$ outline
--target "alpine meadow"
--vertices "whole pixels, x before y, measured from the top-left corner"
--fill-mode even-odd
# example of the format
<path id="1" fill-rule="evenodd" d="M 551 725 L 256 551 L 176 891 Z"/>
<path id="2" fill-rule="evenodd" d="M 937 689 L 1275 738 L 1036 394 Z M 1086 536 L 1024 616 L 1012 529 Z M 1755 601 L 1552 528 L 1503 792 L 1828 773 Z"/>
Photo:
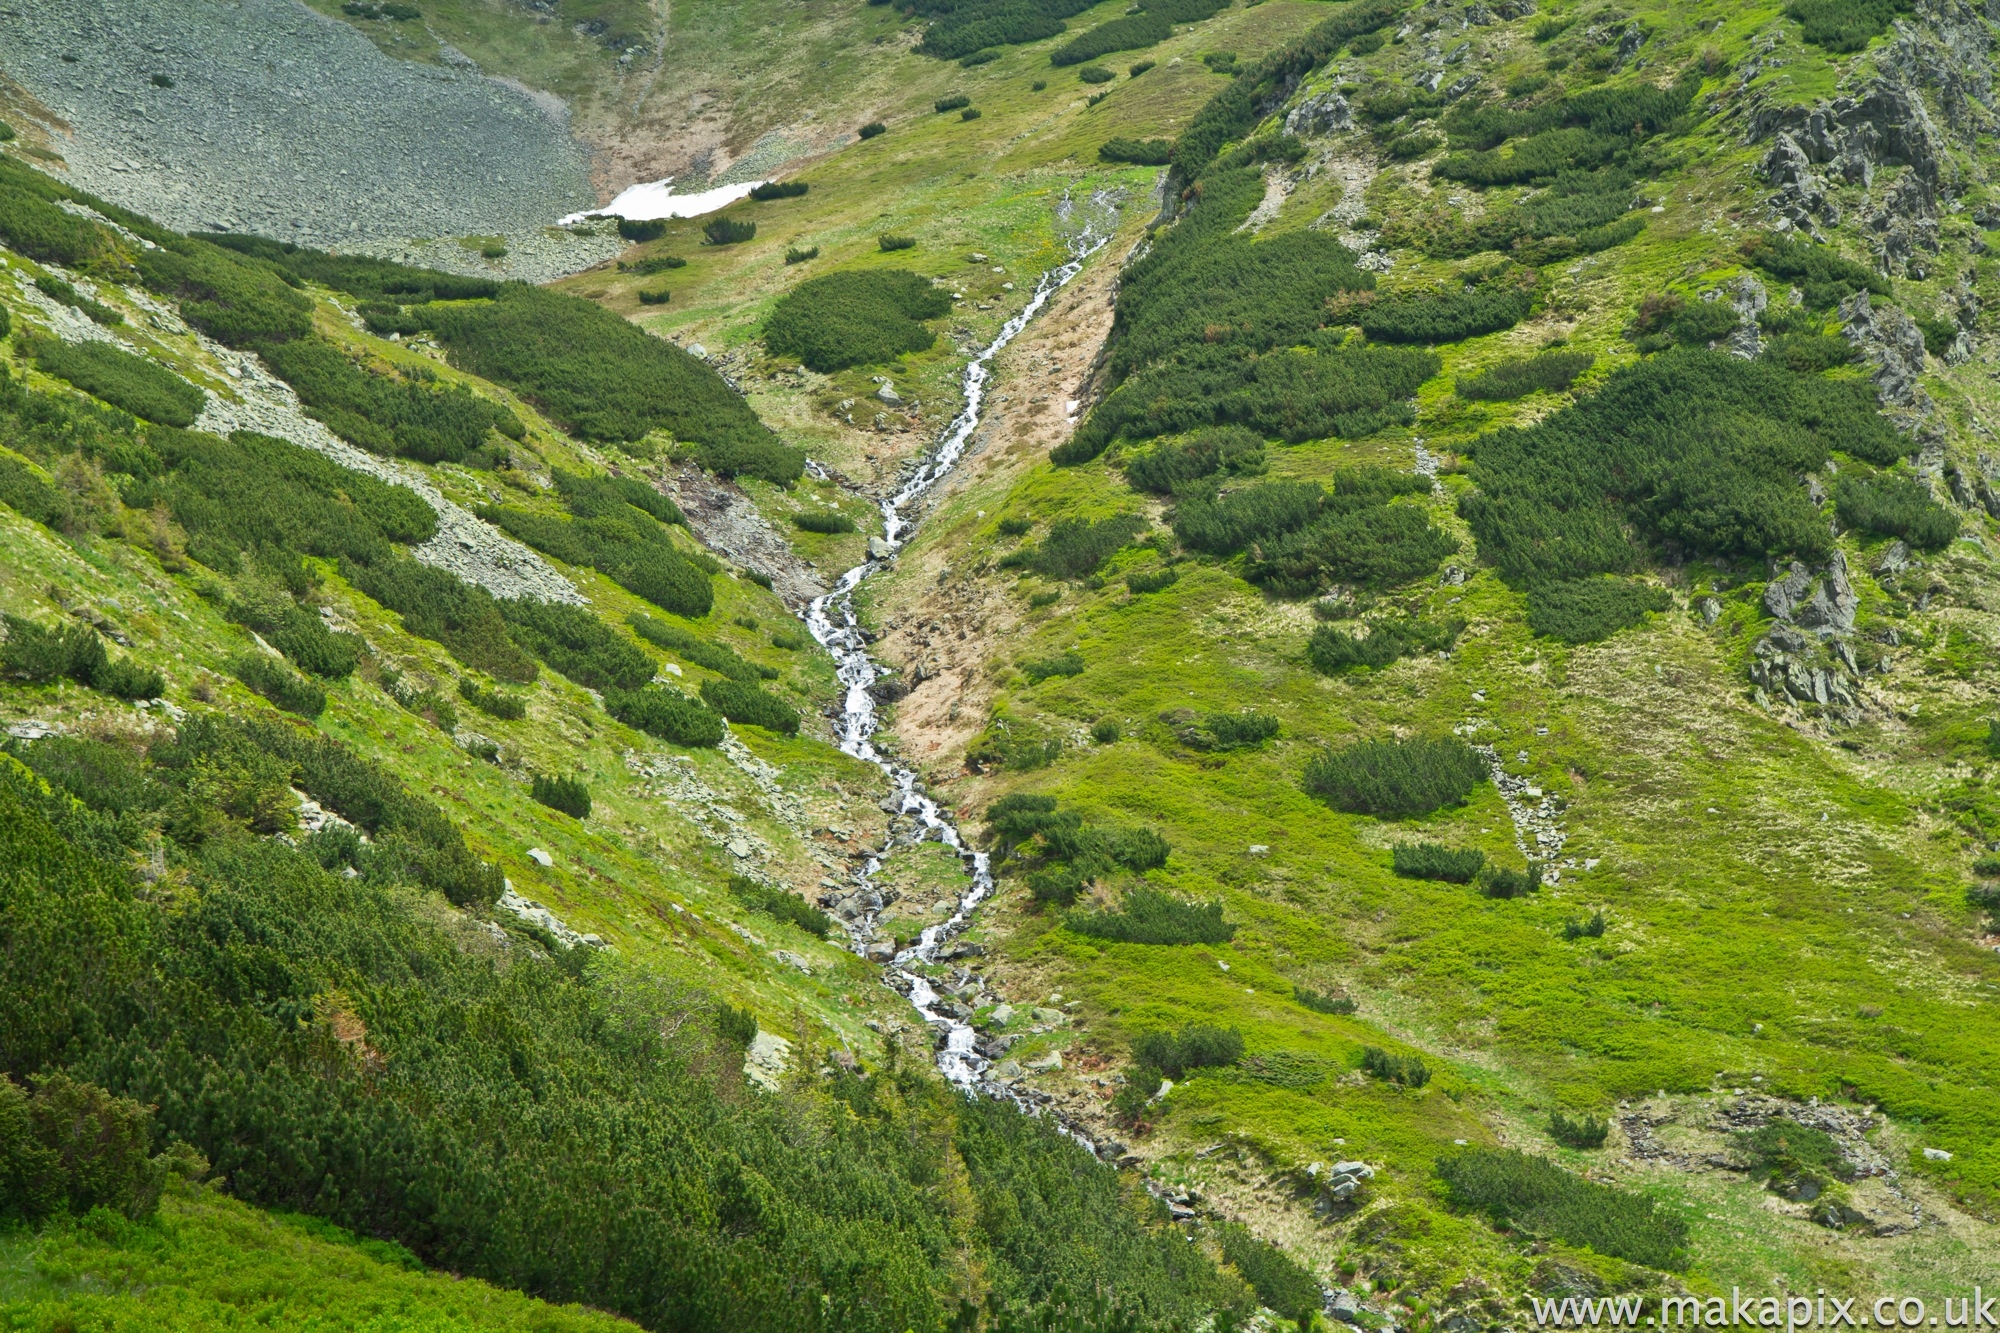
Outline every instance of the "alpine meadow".
<path id="1" fill-rule="evenodd" d="M 1560 1327 L 1981 1328 L 2000 1267 L 2000 8 L 1939 0 L 752 0 L 689 6 L 633 0 L 76 0 L 0 12 L 0 1329 L 392 1333 L 633 1328 L 673 1333 L 1525 1333 Z"/>

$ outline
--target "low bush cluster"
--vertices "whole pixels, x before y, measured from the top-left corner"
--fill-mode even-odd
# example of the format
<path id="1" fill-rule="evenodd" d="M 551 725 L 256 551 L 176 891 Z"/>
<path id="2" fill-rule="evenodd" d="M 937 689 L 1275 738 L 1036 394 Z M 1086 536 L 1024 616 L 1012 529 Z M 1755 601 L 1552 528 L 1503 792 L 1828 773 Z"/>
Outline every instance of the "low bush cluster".
<path id="1" fill-rule="evenodd" d="M 1688 113 L 1702 78 L 1697 70 L 1664 88 L 1641 81 L 1596 88 L 1523 108 L 1500 104 L 1463 103 L 1443 119 L 1453 150 L 1432 172 L 1439 178 L 1486 186 L 1556 180 L 1564 171 L 1588 171 L 1604 165 L 1655 135 L 1672 130 Z"/>
<path id="2" fill-rule="evenodd" d="M 878 236 L 878 247 L 883 252 L 895 252 L 916 248 L 917 242 L 915 237 L 885 233 Z M 975 118 L 978 113 L 970 111 L 963 113 L 965 118 Z"/>
<path id="3" fill-rule="evenodd" d="M 702 226 L 705 243 L 712 246 L 726 246 L 749 241 L 755 237 L 758 224 L 754 222 L 719 215 Z"/>
<path id="4" fill-rule="evenodd" d="M 1552 1138 L 1564 1146 L 1581 1149 L 1595 1149 L 1603 1146 L 1609 1134 L 1609 1124 L 1606 1119 L 1584 1115 L 1572 1117 L 1558 1110 L 1552 1112 L 1549 1130 Z"/>
<path id="5" fill-rule="evenodd" d="M 1563 392 L 1594 363 L 1594 356 L 1586 352 L 1551 351 L 1528 357 L 1509 357 L 1470 377 L 1460 376 L 1454 385 L 1458 397 L 1480 401 L 1514 401 L 1536 391 Z"/>
<path id="6" fill-rule="evenodd" d="M 1142 1068 L 1154 1070 L 1174 1080 L 1183 1079 L 1190 1070 L 1234 1065 L 1244 1054 L 1244 1041 L 1239 1030 L 1204 1024 L 1187 1024 L 1175 1032 L 1151 1032 L 1143 1034 L 1132 1043 L 1133 1058 Z"/>
<path id="7" fill-rule="evenodd" d="M 1067 678 L 1082 675 L 1086 667 L 1082 656 L 1073 649 L 1064 653 L 1046 658 L 1023 660 L 1018 667 L 1032 684 L 1039 684 L 1050 678 Z"/>
<path id="8" fill-rule="evenodd" d="M 1452 737 L 1434 740 L 1364 741 L 1339 749 L 1324 749 L 1307 762 L 1302 781 L 1304 788 L 1345 812 L 1394 819 L 1416 817 L 1463 803 L 1488 776 L 1486 763 L 1465 741 Z"/>
<path id="9" fill-rule="evenodd" d="M 82 294 L 70 283 L 52 275 L 45 275 L 35 279 L 34 286 L 45 295 L 84 314 L 94 322 L 103 326 L 123 325 L 125 319 L 122 313 Z"/>
<path id="10" fill-rule="evenodd" d="M 653 661 L 639 647 L 597 618 L 589 609 L 572 605 L 522 599 L 494 601 L 512 638 L 521 647 L 576 683 L 601 691 L 614 688 L 635 689 L 650 681 L 654 673 Z"/>
<path id="11" fill-rule="evenodd" d="M 1172 24 L 1158 13 L 1142 12 L 1120 17 L 1090 28 L 1050 53 L 1050 64 L 1059 67 L 1081 65 L 1108 54 L 1151 46 L 1171 35 Z"/>
<path id="12" fill-rule="evenodd" d="M 1800 288 L 1806 310 L 1819 311 L 1830 309 L 1851 294 L 1862 291 L 1881 296 L 1890 295 L 1889 280 L 1869 266 L 1844 258 L 1832 247 L 1807 240 L 1767 233 L 1750 237 L 1742 246 L 1744 261 L 1768 275 Z M 1845 0 L 1830 0 L 1837 5 Z"/>
<path id="13" fill-rule="evenodd" d="M 61 1072 L 31 1075 L 32 1093 L 0 1072 L 0 1225 L 37 1226 L 55 1215 L 81 1216 L 101 1207 L 135 1221 L 152 1217 L 166 1180 L 172 1176 L 198 1180 L 207 1170 L 207 1160 L 179 1139 L 158 1155 L 152 1154 L 152 1108 Z"/>
<path id="14" fill-rule="evenodd" d="M 565 519 L 509 506 L 481 506 L 479 516 L 539 551 L 574 565 L 595 568 L 632 593 L 668 611 L 690 617 L 705 616 L 712 607 L 714 596 L 708 573 L 673 542 L 662 522 L 631 506 L 620 506 L 623 512 L 596 511 L 595 517 Z"/>
<path id="15" fill-rule="evenodd" d="M 1392 849 L 1392 864 L 1394 873 L 1402 877 L 1464 884 L 1472 881 L 1481 871 L 1485 863 L 1485 853 L 1475 849 L 1453 849 L 1437 843 L 1421 842 L 1397 843 Z"/>
<path id="16" fill-rule="evenodd" d="M 7 633 L 0 646 L 0 673 L 34 684 L 44 684 L 66 679 L 127 700 L 158 698 L 164 691 L 166 681 L 159 671 L 142 666 L 128 656 L 112 660 L 96 630 L 88 625 L 61 626 L 51 629 L 10 612 L 0 617 Z"/>
<path id="17" fill-rule="evenodd" d="M 522 696 L 485 686 L 469 677 L 460 677 L 457 688 L 460 697 L 483 713 L 501 720 L 519 721 L 526 716 L 526 701 Z"/>
<path id="18" fill-rule="evenodd" d="M 796 735 L 801 724 L 798 712 L 780 699 L 755 685 L 725 678 L 703 682 L 700 688 L 702 700 L 712 709 L 733 723 L 759 726 L 782 735 Z"/>
<path id="19" fill-rule="evenodd" d="M 1306 482 L 1268 481 L 1217 494 L 1187 491 L 1169 520 L 1175 535 L 1190 549 L 1222 557 L 1248 550 L 1245 576 L 1281 595 L 1304 595 L 1336 583 L 1384 589 L 1429 573 L 1458 546 L 1420 506 L 1392 503 L 1398 496 L 1428 493 L 1429 479 L 1379 468 L 1356 468 L 1337 473 L 1330 489 Z"/>
<path id="20" fill-rule="evenodd" d="M 514 639 L 500 602 L 484 589 L 457 579 L 453 574 L 402 556 L 366 564 L 343 558 L 340 573 L 353 587 L 400 616 L 407 632 L 442 644 L 458 662 L 501 680 L 523 685 L 536 679 L 539 670 L 535 653 Z"/>
<path id="21" fill-rule="evenodd" d="M 1900 537 L 1912 546 L 1929 551 L 1941 550 L 1959 535 L 1960 519 L 1937 503 L 1924 483 L 1915 478 L 1892 474 L 1865 475 L 1851 468 L 1838 475 L 1834 487 L 1835 515 L 1844 526 L 1880 535 Z"/>
<path id="22" fill-rule="evenodd" d="M 1001 568 L 1024 568 L 1053 579 L 1080 580 L 1090 576 L 1146 526 L 1143 517 L 1126 512 L 1101 519 L 1064 518 L 1051 525 L 1041 544 L 1012 552 L 998 562 Z"/>
<path id="23" fill-rule="evenodd" d="M 1519 871 L 1489 863 L 1482 868 L 1477 877 L 1478 887 L 1484 896 L 1496 899 L 1510 899 L 1524 897 L 1538 891 L 1541 883 L 1542 867 L 1540 863 L 1529 861 L 1524 870 Z"/>
<path id="24" fill-rule="evenodd" d="M 1632 171 L 1615 163 L 1588 170 L 1562 170 L 1536 193 L 1515 204 L 1493 206 L 1474 217 L 1440 202 L 1418 216 L 1392 221 L 1384 230 L 1386 239 L 1418 248 L 1434 259 L 1464 258 L 1487 251 L 1503 252 L 1521 264 L 1538 267 L 1615 247 L 1635 237 L 1646 226 L 1642 217 L 1628 216 L 1637 184 Z M 1392 153 L 1398 140 L 1389 140 Z"/>
<path id="25" fill-rule="evenodd" d="M 1164 866 L 1171 850 L 1160 834 L 1145 828 L 1102 828 L 1086 824 L 1078 810 L 1058 810 L 1056 798 L 1017 792 L 988 805 L 986 819 L 995 842 L 995 861 L 1004 874 L 1025 869 L 1032 894 L 1037 901 L 1070 907 L 1085 886 L 1121 870 L 1138 873 Z"/>
<path id="26" fill-rule="evenodd" d="M 1608 925 L 1602 911 L 1598 910 L 1586 921 L 1579 921 L 1574 917 L 1566 917 L 1562 930 L 1563 938 L 1568 941 L 1589 938 L 1602 938 Z"/>
<path id="27" fill-rule="evenodd" d="M 1383 1081 L 1414 1089 L 1425 1087 L 1430 1080 L 1431 1071 L 1421 1058 L 1413 1056 L 1400 1056 L 1372 1046 L 1363 1047 L 1361 1067 L 1367 1073 Z"/>
<path id="28" fill-rule="evenodd" d="M 1681 1271 L 1688 1265 L 1688 1226 L 1682 1218 L 1635 1194 L 1585 1180 L 1540 1157 L 1513 1150 L 1471 1148 L 1440 1157 L 1437 1168 L 1455 1205 L 1485 1212 L 1497 1222 L 1531 1234 L 1544 1235 L 1658 1269 Z"/>
<path id="29" fill-rule="evenodd" d="M 1192 749 L 1207 752 L 1218 752 L 1258 748 L 1279 734 L 1282 726 L 1277 718 L 1256 710 L 1245 710 L 1235 713 L 1209 712 L 1194 718 L 1183 710 L 1162 715 L 1163 719 L 1175 726 L 1177 739 Z"/>
<path id="30" fill-rule="evenodd" d="M 803 511 L 792 515 L 793 525 L 803 531 L 826 535 L 839 535 L 857 531 L 857 525 L 851 516 L 835 511 Z"/>
<path id="31" fill-rule="evenodd" d="M 970 96 L 960 95 L 951 95 L 934 101 L 934 111 L 939 114 L 961 109 L 969 106 L 971 102 Z"/>
<path id="32" fill-rule="evenodd" d="M 1803 39 L 1832 53 L 1848 53 L 1862 50 L 1875 38 L 1881 36 L 1895 18 L 1910 11 L 1912 0 L 1792 0 L 1783 13 L 1801 24 Z"/>
<path id="33" fill-rule="evenodd" d="M 868 140 L 886 133 L 886 125 L 879 121 L 873 121 L 860 126 L 857 131 L 857 137 L 861 140 Z"/>
<path id="34" fill-rule="evenodd" d="M 325 689 L 309 678 L 289 668 L 279 659 L 259 651 L 250 651 L 238 655 L 231 663 L 231 671 L 246 686 L 281 710 L 309 719 L 317 718 L 325 709 L 327 700 Z"/>
<path id="35" fill-rule="evenodd" d="M 1533 289 L 1496 282 L 1457 292 L 1407 292 L 1346 305 L 1333 318 L 1357 323 L 1369 339 L 1377 342 L 1424 344 L 1448 343 L 1513 327 L 1527 317 L 1534 303 Z"/>
<path id="36" fill-rule="evenodd" d="M 771 181 L 760 184 L 751 190 L 749 197 L 753 200 L 762 202 L 781 199 L 801 197 L 808 193 L 810 185 L 803 181 Z"/>
<path id="37" fill-rule="evenodd" d="M 638 244 L 650 243 L 664 237 L 668 225 L 666 219 L 638 219 L 619 217 L 616 223 L 617 234 L 624 240 Z"/>
<path id="38" fill-rule="evenodd" d="M 829 373 L 851 366 L 887 362 L 902 354 L 928 351 L 937 337 L 925 322 L 950 313 L 951 295 L 918 274 L 904 270 L 852 270 L 825 274 L 803 282 L 778 301 L 765 327 L 765 343 L 773 355 L 794 358 L 814 371 Z"/>
<path id="39" fill-rule="evenodd" d="M 477 396 L 462 387 L 439 389 L 418 381 L 365 369 L 332 343 L 315 335 L 264 348 L 263 358 L 279 376 L 291 384 L 310 411 L 343 438 L 379 455 L 408 457 L 427 463 L 463 461 L 480 453 L 494 430 L 511 438 L 521 438 L 526 429 L 510 409 Z"/>
<path id="40" fill-rule="evenodd" d="M 1179 486 L 1218 474 L 1235 475 L 1260 475 L 1265 469 L 1265 446 L 1262 437 L 1244 427 L 1226 426 L 1202 430 L 1184 439 L 1160 444 L 1143 453 L 1128 456 L 1123 463 L 1128 483 L 1137 489 L 1159 494 L 1171 494 Z"/>
<path id="41" fill-rule="evenodd" d="M 780 921 L 788 922 L 824 941 L 832 929 L 832 917 L 785 888 L 765 885 L 746 876 L 732 875 L 728 882 L 728 889 L 732 897 L 745 906 Z"/>
<path id="42" fill-rule="evenodd" d="M 1065 20 L 1090 8 L 1088 0 L 915 0 L 902 6 L 905 11 L 928 20 L 924 39 L 916 49 L 922 54 L 954 60 L 988 48 L 1037 41 L 1063 33 Z"/>
<path id="43" fill-rule="evenodd" d="M 1215 1227 L 1224 1259 L 1250 1284 L 1262 1305 L 1304 1328 L 1312 1326 L 1314 1313 L 1320 1310 L 1325 1300 L 1318 1278 L 1279 1248 L 1257 1237 L 1240 1223 L 1226 1222 Z"/>
<path id="44" fill-rule="evenodd" d="M 1316 626 L 1306 645 L 1306 659 L 1321 674 L 1334 675 L 1360 669 L 1381 669 L 1401 659 L 1423 653 L 1449 651 L 1467 624 L 1461 618 L 1438 622 L 1414 618 L 1380 620 L 1370 623 L 1365 637 L 1329 624 Z"/>
<path id="45" fill-rule="evenodd" d="M 750 663 L 725 645 L 699 637 L 686 630 L 642 613 L 633 613 L 627 621 L 640 637 L 655 646 L 674 653 L 686 661 L 715 672 L 732 680 L 748 683 L 778 678 L 778 670 Z"/>
<path id="46" fill-rule="evenodd" d="M 537 774 L 532 777 L 530 791 L 532 798 L 538 803 L 579 820 L 589 819 L 592 808 L 591 796 L 587 785 L 578 777 L 566 777 Z"/>
<path id="47" fill-rule="evenodd" d="M 152 360 L 128 353 L 108 341 L 65 342 L 41 338 L 16 347 L 39 368 L 143 420 L 178 428 L 192 425 L 207 401 L 202 391 Z"/>
<path id="48" fill-rule="evenodd" d="M 1626 628 L 1643 623 L 1648 614 L 1665 611 L 1672 606 L 1672 597 L 1665 589 L 1631 579 L 1605 576 L 1537 584 L 1527 593 L 1527 621 L 1534 634 L 1572 644 L 1596 643 Z"/>
<path id="49" fill-rule="evenodd" d="M 1677 349 L 1614 372 L 1599 391 L 1525 429 L 1503 429 L 1479 437 L 1469 451 L 1478 488 L 1459 504 L 1479 542 L 1481 554 L 1515 588 L 1628 571 L 1640 565 L 1649 542 L 1672 542 L 1692 556 L 1821 561 L 1832 547 L 1827 525 L 1796 478 L 1820 468 L 1834 451 L 1876 463 L 1891 463 L 1910 447 L 1877 411 L 1873 387 L 1865 380 L 1801 376 L 1765 361 L 1746 362 L 1723 352 Z"/>
<path id="50" fill-rule="evenodd" d="M 1109 140 L 1099 147 L 1099 159 L 1105 162 L 1155 166 L 1167 164 L 1172 148 L 1171 141 L 1163 139 L 1137 140 L 1119 137 Z"/>
<path id="51" fill-rule="evenodd" d="M 606 711 L 618 721 L 660 739 L 689 748 L 709 748 L 719 745 L 725 734 L 723 718 L 714 710 L 671 687 L 649 685 L 642 688 L 608 690 L 604 695 Z"/>
<path id="52" fill-rule="evenodd" d="M 1352 1015 L 1358 1010 L 1357 1002 L 1350 997 L 1334 995 L 1295 985 L 1293 991 L 1293 999 L 1303 1007 L 1318 1013 L 1341 1016 Z"/>
<path id="53" fill-rule="evenodd" d="M 693 446 L 702 465 L 721 475 L 749 475 L 787 486 L 803 473 L 804 452 L 784 444 L 712 368 L 668 341 L 655 337 L 593 302 L 516 282 L 500 287 L 492 299 L 422 307 L 423 320 L 447 348 L 454 366 L 514 389 L 560 426 L 594 442 L 638 441 L 657 429 Z"/>
<path id="54" fill-rule="evenodd" d="M 1128 590 L 1135 595 L 1145 595 L 1159 592 L 1174 585 L 1179 579 L 1179 570 L 1170 566 L 1154 570 L 1136 572 L 1127 576 L 1126 583 Z"/>
<path id="55" fill-rule="evenodd" d="M 1135 887 L 1126 892 L 1117 910 L 1096 912 L 1072 911 L 1064 924 L 1076 934 L 1110 941 L 1154 945 L 1221 944 L 1234 937 L 1236 924 L 1224 921 L 1222 902 L 1194 903 L 1152 889 Z"/>

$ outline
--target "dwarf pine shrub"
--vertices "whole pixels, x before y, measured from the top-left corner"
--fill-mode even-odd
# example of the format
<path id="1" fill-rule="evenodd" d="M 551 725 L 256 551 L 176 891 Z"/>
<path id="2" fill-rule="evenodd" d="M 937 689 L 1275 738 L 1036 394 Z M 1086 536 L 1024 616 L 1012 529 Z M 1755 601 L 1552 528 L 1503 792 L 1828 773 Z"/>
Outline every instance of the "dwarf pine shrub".
<path id="1" fill-rule="evenodd" d="M 1392 850 L 1393 873 L 1406 878 L 1462 883 L 1469 883 L 1478 875 L 1485 862 L 1485 853 L 1475 849 L 1461 850 L 1430 842 L 1396 843 Z"/>
<path id="2" fill-rule="evenodd" d="M 1205 1024 L 1187 1024 L 1175 1032 L 1152 1032 L 1143 1034 L 1133 1042 L 1133 1058 L 1143 1066 L 1158 1070 L 1168 1077 L 1178 1080 L 1194 1069 L 1223 1067 L 1235 1064 L 1244 1054 L 1244 1040 L 1238 1029 Z"/>
<path id="3" fill-rule="evenodd" d="M 1140 944 L 1169 945 L 1226 943 L 1233 938 L 1237 926 L 1223 920 L 1223 905 L 1219 900 L 1203 904 L 1188 902 L 1151 889 L 1135 888 L 1126 893 L 1118 910 L 1099 912 L 1073 912 L 1065 923 L 1071 931 L 1088 937 Z"/>
<path id="4" fill-rule="evenodd" d="M 1565 1146 L 1582 1149 L 1593 1149 L 1602 1147 L 1608 1137 L 1609 1125 L 1606 1119 L 1585 1115 L 1576 1117 L 1567 1116 L 1559 1109 L 1552 1113 L 1549 1129 L 1552 1138 Z"/>
<path id="5" fill-rule="evenodd" d="M 1436 740 L 1364 741 L 1337 750 L 1325 749 L 1308 761 L 1302 783 L 1306 790 L 1327 799 L 1337 810 L 1386 818 L 1410 818 L 1462 803 L 1488 775 L 1484 760 L 1465 741 L 1451 737 Z"/>
<path id="6" fill-rule="evenodd" d="M 648 685 L 639 689 L 627 690 L 615 689 L 604 692 L 606 711 L 616 720 L 659 739 L 690 748 L 707 748 L 719 745 L 725 733 L 723 718 L 710 708 L 670 687 Z"/>
<path id="7" fill-rule="evenodd" d="M 1364 1071 L 1383 1081 L 1414 1089 L 1426 1087 L 1432 1074 L 1423 1060 L 1413 1056 L 1400 1056 L 1372 1046 L 1363 1048 L 1361 1067 Z"/>
<path id="8" fill-rule="evenodd" d="M 832 917 L 785 888 L 766 885 L 742 875 L 731 875 L 727 886 L 731 895 L 744 905 L 780 921 L 788 922 L 821 939 L 826 939 L 832 927 Z"/>
<path id="9" fill-rule="evenodd" d="M 1679 1272 L 1687 1267 L 1688 1226 L 1684 1219 L 1656 1206 L 1652 1200 L 1580 1178 L 1546 1159 L 1514 1150 L 1470 1148 L 1439 1157 L 1437 1169 L 1454 1204 L 1485 1212 L 1497 1222 L 1532 1235 L 1544 1235 L 1658 1269 Z"/>

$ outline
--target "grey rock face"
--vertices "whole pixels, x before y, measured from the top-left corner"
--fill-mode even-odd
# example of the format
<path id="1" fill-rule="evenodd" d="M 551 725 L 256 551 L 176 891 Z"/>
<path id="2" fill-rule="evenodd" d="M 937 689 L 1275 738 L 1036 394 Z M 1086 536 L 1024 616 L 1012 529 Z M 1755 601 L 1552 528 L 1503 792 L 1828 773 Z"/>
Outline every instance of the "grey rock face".
<path id="1" fill-rule="evenodd" d="M 1746 359 L 1754 359 L 1763 352 L 1763 343 L 1758 318 L 1768 306 L 1766 290 L 1755 277 L 1744 273 L 1728 290 L 1740 323 L 1726 341 L 1726 349 L 1733 355 Z"/>
<path id="2" fill-rule="evenodd" d="M 1764 596 L 1764 605 L 1768 613 L 1780 621 L 1790 621 L 1802 628 L 1827 633 L 1852 631 L 1860 599 L 1850 580 L 1844 554 L 1836 550 L 1823 572 L 1817 578 L 1802 565 L 1795 561 L 1784 576 L 1768 582 Z"/>
<path id="3" fill-rule="evenodd" d="M 1921 331 L 1908 314 L 1893 306 L 1876 311 L 1871 306 L 1868 292 L 1855 293 L 1838 306 L 1846 338 L 1857 347 L 1871 367 L 1871 375 L 1882 402 L 1900 406 L 1915 406 L 1927 400 L 1917 381 L 1924 368 L 1925 351 Z"/>
<path id="4" fill-rule="evenodd" d="M 1287 133 L 1306 136 L 1321 135 L 1354 129 L 1354 124 L 1350 105 L 1344 95 L 1337 91 L 1330 91 L 1307 99 L 1287 114 L 1285 125 Z"/>

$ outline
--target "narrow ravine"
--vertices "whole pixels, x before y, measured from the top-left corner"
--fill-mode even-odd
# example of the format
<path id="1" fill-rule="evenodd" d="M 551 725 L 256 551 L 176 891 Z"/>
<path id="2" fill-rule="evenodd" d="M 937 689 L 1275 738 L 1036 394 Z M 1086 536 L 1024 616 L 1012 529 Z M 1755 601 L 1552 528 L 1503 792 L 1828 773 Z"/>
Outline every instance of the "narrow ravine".
<path id="1" fill-rule="evenodd" d="M 1030 299 L 966 365 L 962 381 L 964 407 L 943 432 L 938 444 L 881 506 L 887 552 L 845 572 L 830 592 L 810 602 L 804 617 L 809 633 L 834 656 L 846 692 L 838 732 L 838 746 L 846 753 L 877 766 L 891 782 L 896 813 L 914 816 L 920 827 L 918 842 L 934 837 L 958 854 L 970 880 L 949 920 L 925 928 L 916 944 L 887 960 L 887 983 L 904 993 L 937 1036 L 937 1068 L 956 1086 L 1012 1096 L 987 1078 L 989 1061 L 975 1049 L 972 1025 L 938 1012 L 939 996 L 917 967 L 936 962 L 943 946 L 966 929 L 995 886 L 988 855 L 971 848 L 938 804 L 923 789 L 918 774 L 872 744 L 880 723 L 870 685 L 887 671 L 868 652 L 869 639 L 858 623 L 853 594 L 866 579 L 883 569 L 914 534 L 918 520 L 910 512 L 960 461 L 979 426 L 993 358 L 1022 332 L 1052 296 L 1079 273 L 1088 259 L 1111 238 L 1087 219 L 1069 233 L 1069 262 L 1041 274 Z M 882 902 L 871 881 L 897 843 L 893 834 L 882 848 L 870 854 L 858 876 L 872 906 L 857 925 L 856 947 L 866 947 Z M 1066 196 L 1056 215 L 1059 225 L 1069 222 L 1074 208 Z"/>

